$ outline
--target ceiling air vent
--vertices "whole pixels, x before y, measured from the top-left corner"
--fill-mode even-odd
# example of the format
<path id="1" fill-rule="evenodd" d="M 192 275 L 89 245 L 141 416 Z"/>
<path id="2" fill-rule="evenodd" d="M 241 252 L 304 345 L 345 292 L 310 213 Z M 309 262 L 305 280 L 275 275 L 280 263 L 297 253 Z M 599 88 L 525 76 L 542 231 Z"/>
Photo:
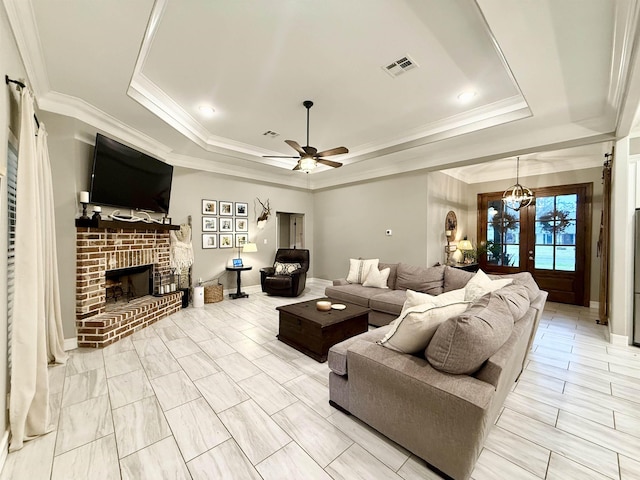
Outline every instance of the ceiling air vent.
<path id="1" fill-rule="evenodd" d="M 418 67 L 417 63 L 407 55 L 387 65 L 382 67 L 390 76 L 395 77 L 399 76 L 407 71 L 412 69 Z"/>
<path id="2" fill-rule="evenodd" d="M 269 130 L 265 132 L 264 131 L 263 136 L 266 136 L 270 138 L 275 138 L 280 135 L 276 132 Z"/>

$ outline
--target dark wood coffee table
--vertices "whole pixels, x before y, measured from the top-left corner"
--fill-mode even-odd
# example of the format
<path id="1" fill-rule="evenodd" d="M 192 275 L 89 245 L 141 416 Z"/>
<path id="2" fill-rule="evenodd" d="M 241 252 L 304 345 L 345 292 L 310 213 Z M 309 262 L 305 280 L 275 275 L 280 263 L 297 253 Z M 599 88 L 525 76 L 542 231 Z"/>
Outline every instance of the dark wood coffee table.
<path id="1" fill-rule="evenodd" d="M 334 345 L 346 339 L 367 331 L 369 308 L 326 298 L 321 298 L 312 300 L 278 307 L 279 315 L 279 333 L 277 338 L 281 341 L 320 362 L 326 361 L 329 348 Z M 321 300 L 326 300 L 347 306 L 344 310 L 317 311 L 316 302 Z"/>

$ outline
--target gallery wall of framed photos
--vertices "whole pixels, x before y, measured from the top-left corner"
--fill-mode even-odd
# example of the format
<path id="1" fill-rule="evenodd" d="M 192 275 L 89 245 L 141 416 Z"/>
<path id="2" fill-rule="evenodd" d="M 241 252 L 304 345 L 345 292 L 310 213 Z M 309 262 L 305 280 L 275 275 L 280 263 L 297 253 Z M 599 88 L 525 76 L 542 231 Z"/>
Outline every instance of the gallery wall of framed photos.
<path id="1" fill-rule="evenodd" d="M 238 248 L 242 245 L 248 242 L 248 203 L 244 202 L 233 202 L 229 201 L 202 199 L 202 249 L 231 248 Z"/>

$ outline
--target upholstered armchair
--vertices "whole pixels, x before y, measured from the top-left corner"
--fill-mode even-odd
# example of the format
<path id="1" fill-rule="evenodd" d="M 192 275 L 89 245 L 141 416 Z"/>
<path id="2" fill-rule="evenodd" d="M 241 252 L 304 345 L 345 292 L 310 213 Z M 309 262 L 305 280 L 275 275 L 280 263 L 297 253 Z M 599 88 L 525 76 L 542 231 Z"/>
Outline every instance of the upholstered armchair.
<path id="1" fill-rule="evenodd" d="M 277 250 L 273 266 L 260 269 L 262 291 L 270 295 L 290 297 L 297 297 L 304 291 L 306 283 L 306 277 L 310 261 L 309 249 L 284 249 L 282 248 Z"/>

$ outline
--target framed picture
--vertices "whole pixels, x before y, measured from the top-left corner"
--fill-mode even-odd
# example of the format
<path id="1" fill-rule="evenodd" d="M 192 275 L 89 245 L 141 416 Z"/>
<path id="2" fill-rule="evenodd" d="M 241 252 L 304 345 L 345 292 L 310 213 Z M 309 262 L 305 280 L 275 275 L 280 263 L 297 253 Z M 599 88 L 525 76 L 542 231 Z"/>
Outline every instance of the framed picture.
<path id="1" fill-rule="evenodd" d="M 233 246 L 233 234 L 220 234 L 219 237 L 219 248 L 232 248 Z"/>
<path id="2" fill-rule="evenodd" d="M 238 232 L 248 232 L 248 219 L 242 218 L 236 218 L 235 221 L 235 231 Z"/>
<path id="3" fill-rule="evenodd" d="M 217 235 L 215 234 L 202 234 L 202 248 L 205 249 L 213 249 L 217 248 Z"/>
<path id="4" fill-rule="evenodd" d="M 223 232 L 233 232 L 233 219 L 229 218 L 220 218 L 220 231 Z"/>
<path id="5" fill-rule="evenodd" d="M 202 214 L 207 215 L 216 215 L 217 213 L 217 202 L 214 200 L 209 200 L 203 199 L 202 202 Z"/>
<path id="6" fill-rule="evenodd" d="M 202 231 L 205 232 L 213 232 L 217 231 L 217 217 L 202 217 Z"/>
<path id="7" fill-rule="evenodd" d="M 243 202 L 235 202 L 235 216 L 242 217 L 248 217 L 248 204 Z"/>
<path id="8" fill-rule="evenodd" d="M 234 267 L 238 268 L 239 267 L 243 267 L 243 262 L 241 258 L 234 258 L 233 260 L 232 258 L 233 266 Z"/>
<path id="9" fill-rule="evenodd" d="M 238 248 L 242 247 L 244 244 L 248 243 L 248 234 L 236 233 L 235 236 L 235 247 Z"/>
<path id="10" fill-rule="evenodd" d="M 220 201 L 219 204 L 219 215 L 224 216 L 233 216 L 233 202 L 224 201 Z"/>

